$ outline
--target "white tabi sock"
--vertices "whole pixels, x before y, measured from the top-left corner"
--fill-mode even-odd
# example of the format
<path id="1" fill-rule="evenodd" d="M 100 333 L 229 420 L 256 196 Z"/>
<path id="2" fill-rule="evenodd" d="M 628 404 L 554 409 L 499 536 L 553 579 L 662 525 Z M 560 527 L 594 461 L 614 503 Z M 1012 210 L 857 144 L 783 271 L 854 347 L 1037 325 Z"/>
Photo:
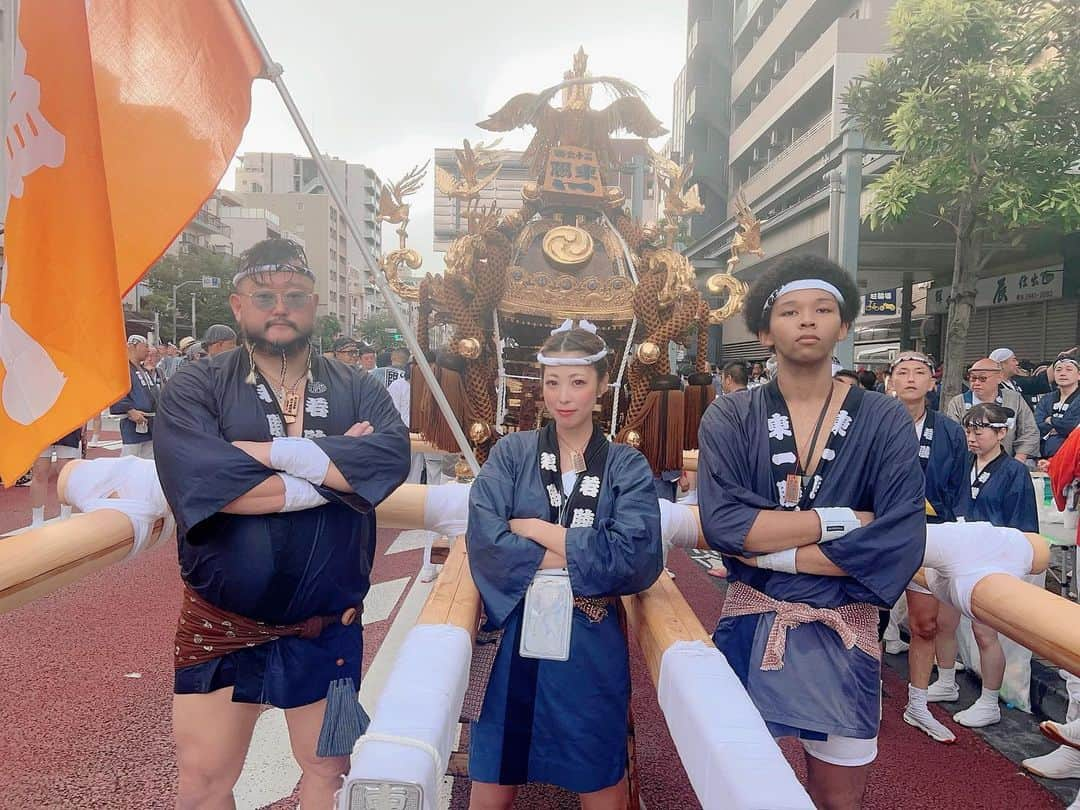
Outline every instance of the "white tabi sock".
<path id="1" fill-rule="evenodd" d="M 72 506 L 67 504 L 61 504 L 60 511 L 60 519 L 67 519 L 71 517 L 72 511 Z"/>
<path id="2" fill-rule="evenodd" d="M 908 707 L 912 709 L 928 711 L 928 693 L 926 689 L 916 687 L 909 683 L 908 686 Z"/>
<path id="3" fill-rule="evenodd" d="M 980 697 L 978 698 L 978 702 L 990 705 L 997 705 L 999 698 L 999 689 L 991 689 L 983 688 Z"/>
<path id="4" fill-rule="evenodd" d="M 44 506 L 32 508 L 32 521 L 31 526 L 36 527 L 40 526 L 44 524 Z"/>
<path id="5" fill-rule="evenodd" d="M 938 684 L 943 687 L 953 687 L 955 684 L 955 676 L 956 672 L 955 668 L 946 668 L 939 666 L 938 669 Z"/>

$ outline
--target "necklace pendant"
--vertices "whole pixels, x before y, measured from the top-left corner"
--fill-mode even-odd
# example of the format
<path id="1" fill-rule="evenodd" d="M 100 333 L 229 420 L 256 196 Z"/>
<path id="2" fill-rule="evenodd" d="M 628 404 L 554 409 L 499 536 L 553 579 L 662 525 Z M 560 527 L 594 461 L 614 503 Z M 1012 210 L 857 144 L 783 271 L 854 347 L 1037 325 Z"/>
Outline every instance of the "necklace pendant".
<path id="1" fill-rule="evenodd" d="M 802 477 L 793 473 L 786 476 L 785 488 L 784 505 L 790 507 L 797 506 L 801 499 L 802 485 Z"/>
<path id="2" fill-rule="evenodd" d="M 575 473 L 584 473 L 587 469 L 587 465 L 583 453 L 572 449 L 570 458 L 572 470 Z"/>
<path id="3" fill-rule="evenodd" d="M 287 424 L 295 423 L 299 409 L 300 397 L 298 393 L 294 392 L 290 392 L 285 397 L 281 404 L 283 419 Z"/>

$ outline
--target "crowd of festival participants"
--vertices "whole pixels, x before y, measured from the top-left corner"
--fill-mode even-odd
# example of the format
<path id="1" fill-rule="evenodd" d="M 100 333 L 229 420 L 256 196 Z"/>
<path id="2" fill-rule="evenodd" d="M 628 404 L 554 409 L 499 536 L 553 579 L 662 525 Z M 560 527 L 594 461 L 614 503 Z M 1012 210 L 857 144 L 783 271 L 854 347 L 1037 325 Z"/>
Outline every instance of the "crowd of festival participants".
<path id="1" fill-rule="evenodd" d="M 785 260 L 756 279 L 745 301 L 744 320 L 769 354 L 767 362 L 726 362 L 716 372 L 717 397 L 701 419 L 698 474 L 655 474 L 640 452 L 609 441 L 593 419 L 594 405 L 610 384 L 610 349 L 587 320 L 555 329 L 537 356 L 548 423 L 539 430 L 513 432 L 498 441 L 471 488 L 466 543 L 488 630 L 503 634 L 469 746 L 472 809 L 509 808 L 524 783 L 547 782 L 580 794 L 584 810 L 625 807 L 630 673 L 618 597 L 647 589 L 664 570 L 658 497 L 696 496 L 705 539 L 723 556 L 726 591 L 714 638 L 775 737 L 797 737 L 806 752 L 808 792 L 821 808 L 859 808 L 876 751 L 881 708 L 882 636 L 893 604 L 907 594 L 910 680 L 904 720 L 942 744 L 956 740 L 928 704 L 956 701 L 958 612 L 912 581 L 923 560 L 926 523 L 966 520 L 1039 531 L 1031 470 L 1044 468 L 1080 420 L 1076 348 L 1028 374 L 1007 347 L 971 364 L 964 392 L 944 404 L 937 397 L 941 368 L 927 355 L 905 350 L 879 373 L 838 368 L 833 354 L 859 314 L 860 296 L 848 273 L 822 258 L 803 256 Z M 137 334 L 127 340 L 132 390 L 108 410 L 120 419 L 122 454 L 153 460 L 175 518 L 185 599 L 176 637 L 173 728 L 178 755 L 180 808 L 229 807 L 262 704 L 284 709 L 294 756 L 302 769 L 301 806 L 328 807 L 366 720 L 357 699 L 362 653 L 360 615 L 374 557 L 374 507 L 404 481 L 441 483 L 446 456 L 409 450 L 409 354 L 401 349 L 379 362 L 375 348 L 345 335 L 320 355 L 311 346 L 316 317 L 315 279 L 300 245 L 274 238 L 242 254 L 230 299 L 237 326 L 213 325 L 203 337 L 155 348 Z M 956 723 L 976 728 L 997 722 L 1005 658 L 995 630 L 973 623 L 983 678 L 979 699 L 952 716 Z M 1023 765 L 1048 778 L 1080 777 L 1080 702 L 1073 700 L 1065 724 L 1045 724 L 1062 746 Z M 61 465 L 98 441 L 100 422 L 46 449 L 33 471 L 35 524 L 43 520 L 44 490 Z M 762 643 L 776 617 L 798 618 L 794 629 Z M 836 621 L 853 633 L 853 646 L 840 639 Z M 1080 697 L 1080 681 L 1069 675 L 1069 692 Z"/>

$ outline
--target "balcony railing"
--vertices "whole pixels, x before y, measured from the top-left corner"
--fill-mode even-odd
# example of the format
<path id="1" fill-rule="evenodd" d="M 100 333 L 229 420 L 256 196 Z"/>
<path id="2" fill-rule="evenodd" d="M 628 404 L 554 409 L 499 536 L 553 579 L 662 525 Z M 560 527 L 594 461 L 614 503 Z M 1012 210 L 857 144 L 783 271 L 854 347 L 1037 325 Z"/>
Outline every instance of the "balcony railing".
<path id="1" fill-rule="evenodd" d="M 788 174 L 827 145 L 831 136 L 832 113 L 826 115 L 810 126 L 807 130 L 750 176 L 742 186 L 742 190 L 747 200 L 752 203 Z M 796 155 L 798 159 L 793 160 Z"/>

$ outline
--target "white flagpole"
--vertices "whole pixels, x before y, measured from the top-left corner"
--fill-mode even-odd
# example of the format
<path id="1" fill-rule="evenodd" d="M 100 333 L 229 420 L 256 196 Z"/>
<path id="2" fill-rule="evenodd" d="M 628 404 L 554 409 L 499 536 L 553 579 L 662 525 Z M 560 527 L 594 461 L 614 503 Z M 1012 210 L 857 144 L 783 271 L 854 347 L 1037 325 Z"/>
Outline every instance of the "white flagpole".
<path id="1" fill-rule="evenodd" d="M 378 264 L 365 243 L 360 229 L 345 199 L 330 173 L 325 161 L 282 78 L 283 69 L 281 65 L 273 61 L 266 46 L 241 0 L 231 0 L 259 52 L 263 63 L 264 76 L 274 84 L 320 172 L 329 194 L 345 219 L 348 228 L 360 250 L 365 264 L 364 269 L 381 293 L 423 376 L 474 475 L 478 474 L 480 467 L 465 434 L 435 377 L 432 369 L 405 315 L 401 310 L 381 272 Z"/>

